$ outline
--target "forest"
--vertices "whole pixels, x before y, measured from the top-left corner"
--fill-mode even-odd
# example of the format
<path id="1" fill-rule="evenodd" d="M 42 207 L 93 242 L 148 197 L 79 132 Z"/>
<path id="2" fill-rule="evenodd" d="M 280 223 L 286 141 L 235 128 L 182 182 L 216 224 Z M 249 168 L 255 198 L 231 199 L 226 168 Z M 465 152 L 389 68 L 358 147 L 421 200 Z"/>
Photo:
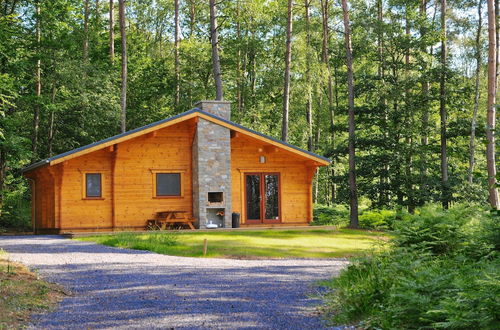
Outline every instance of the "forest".
<path id="1" fill-rule="evenodd" d="M 427 203 L 439 203 L 446 207 L 461 202 L 484 204 L 498 208 L 498 194 L 495 187 L 495 105 L 498 35 L 493 1 L 477 0 L 352 0 L 348 1 L 316 0 L 293 1 L 259 0 L 130 0 L 126 1 L 82 0 L 0 0 L 0 222 L 7 227 L 30 225 L 29 186 L 19 171 L 28 164 L 188 110 L 199 100 L 221 98 L 232 101 L 232 121 L 333 159 L 330 167 L 319 170 L 314 188 L 314 201 L 322 206 L 351 205 L 351 220 L 358 203 L 374 209 L 405 209 L 410 213 Z"/>

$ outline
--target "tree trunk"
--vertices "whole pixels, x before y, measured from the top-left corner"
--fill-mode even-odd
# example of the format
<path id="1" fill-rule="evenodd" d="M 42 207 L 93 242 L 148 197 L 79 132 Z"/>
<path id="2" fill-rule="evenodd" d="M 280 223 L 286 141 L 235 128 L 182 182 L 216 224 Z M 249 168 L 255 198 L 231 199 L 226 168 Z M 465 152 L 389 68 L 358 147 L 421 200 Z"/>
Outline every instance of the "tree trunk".
<path id="1" fill-rule="evenodd" d="M 36 34 L 37 52 L 37 56 L 35 74 L 35 93 L 36 97 L 34 110 L 33 123 L 32 150 L 32 160 L 37 159 L 38 145 L 38 136 L 39 132 L 41 93 L 42 86 L 41 77 L 41 17 L 40 2 L 37 0 L 36 3 Z"/>
<path id="2" fill-rule="evenodd" d="M 83 59 L 85 63 L 88 61 L 88 56 L 89 36 L 88 22 L 89 20 L 89 0 L 85 0 L 84 3 L 84 26 L 83 47 Z"/>
<path id="3" fill-rule="evenodd" d="M 121 46 L 122 46 L 121 53 L 121 103 L 121 131 L 122 133 L 126 131 L 126 108 L 127 86 L 127 43 L 126 36 L 125 13 L 125 0 L 119 0 L 119 18 L 120 24 Z"/>
<path id="4" fill-rule="evenodd" d="M 322 10 L 322 61 L 327 69 L 328 79 L 327 94 L 328 98 L 328 102 L 330 117 L 330 126 L 332 138 L 332 143 L 333 149 L 335 146 L 335 133 L 334 129 L 335 121 L 334 105 L 333 86 L 331 72 L 329 62 L 329 49 L 328 45 L 329 41 L 329 28 L 328 24 L 329 14 L 329 4 L 328 0 L 321 0 Z"/>
<path id="5" fill-rule="evenodd" d="M 377 0 L 377 18 L 378 22 L 380 25 L 377 35 L 377 45 L 379 61 L 378 70 L 378 78 L 381 79 L 383 78 L 384 70 L 384 66 L 383 45 L 383 34 L 382 30 L 383 18 L 383 5 L 382 0 Z"/>
<path id="6" fill-rule="evenodd" d="M 475 141 L 475 137 L 477 122 L 477 117 L 480 95 L 480 83 L 481 61 L 481 39 L 482 21 L 482 0 L 479 0 L 477 9 L 478 13 L 478 25 L 475 42 L 476 44 L 476 59 L 475 82 L 475 92 L 473 113 L 472 117 L 471 126 L 470 145 L 469 149 L 470 153 L 469 159 L 468 180 L 469 184 L 473 184 L 473 173 L 475 165 L 475 154 L 476 148 Z"/>
<path id="7" fill-rule="evenodd" d="M 287 30 L 286 40 L 285 59 L 284 87 L 283 100 L 282 130 L 281 139 L 286 142 L 288 139 L 288 131 L 289 109 L 290 85 L 290 74 L 292 43 L 293 15 L 292 11 L 293 7 L 293 0 L 288 0 Z"/>
<path id="8" fill-rule="evenodd" d="M 3 148 L 3 145 L 0 145 L 0 216 L 2 216 L 2 212 L 3 206 L 5 182 L 6 170 L 6 165 L 5 152 Z"/>
<path id="9" fill-rule="evenodd" d="M 180 35 L 179 12 L 179 0 L 174 0 L 175 14 L 174 13 L 175 31 L 175 37 L 174 35 L 175 43 L 175 74 L 176 86 L 175 103 L 175 107 L 177 111 L 180 103 L 180 66 L 179 49 Z"/>
<path id="10" fill-rule="evenodd" d="M 415 205 L 414 195 L 413 188 L 413 178 L 412 174 L 413 164 L 413 141 L 412 130 L 410 129 L 406 131 L 407 136 L 406 139 L 407 148 L 405 172 L 405 182 L 407 198 L 407 205 L 409 213 L 414 213 Z M 413 127 L 413 113 L 411 101 L 410 89 L 408 87 L 405 91 L 405 96 L 406 114 L 407 118 L 406 123 L 407 127 Z M 406 79 L 409 80 L 410 78 L 410 44 L 406 50 L 405 59 L 405 67 Z M 411 32 L 409 22 L 408 12 L 408 8 L 406 8 L 406 15 L 405 19 L 406 23 L 405 32 L 407 38 L 410 39 L 411 37 Z"/>
<path id="11" fill-rule="evenodd" d="M 446 91 L 446 87 L 445 87 L 447 76 L 446 72 L 447 68 L 447 57 L 446 12 L 447 8 L 446 4 L 446 0 L 441 0 L 441 65 L 440 88 L 440 121 L 441 127 L 440 131 L 441 139 L 441 181 L 442 187 L 442 204 L 445 209 L 449 208 L 450 195 L 448 177 L 447 143 L 447 130 Z"/>
<path id="12" fill-rule="evenodd" d="M 110 61 L 112 65 L 114 62 L 114 5 L 113 0 L 109 0 L 109 49 Z"/>
<path id="13" fill-rule="evenodd" d="M 489 200 L 491 208 L 500 209 L 496 178 L 495 147 L 495 135 L 496 113 L 495 103 L 496 101 L 496 22 L 494 4 L 493 0 L 488 0 L 488 32 L 489 40 L 488 63 L 488 84 L 487 117 L 487 127 L 486 131 L 487 139 L 487 148 L 486 152 L 487 160 Z"/>
<path id="14" fill-rule="evenodd" d="M 347 70 L 348 96 L 348 114 L 349 136 L 348 148 L 349 150 L 349 186 L 350 208 L 350 228 L 359 228 L 358 217 L 358 203 L 356 178 L 355 157 L 355 133 L 354 92 L 353 61 L 352 56 L 350 31 L 349 14 L 348 8 L 346 0 L 342 0 L 343 19 Z"/>
<path id="15" fill-rule="evenodd" d="M 329 63 L 329 27 L 328 23 L 329 15 L 329 0 L 321 0 L 322 18 L 322 61 L 326 68 L 328 77 L 327 89 L 328 105 L 329 112 L 330 116 L 330 123 L 331 141 L 332 149 L 335 150 L 335 111 L 334 102 L 333 87 L 331 71 Z M 332 165 L 331 170 L 331 202 L 334 203 L 336 196 L 335 169 Z M 318 121 L 317 119 L 318 133 L 319 131 L 319 112 L 318 114 Z M 315 143 L 319 143 L 319 138 L 317 138 Z"/>
<path id="16" fill-rule="evenodd" d="M 306 119 L 308 127 L 308 150 L 313 152 L 313 140 L 312 103 L 312 97 L 311 74 L 311 42 L 310 19 L 309 15 L 310 5 L 310 0 L 304 0 L 305 11 L 305 15 L 304 17 L 305 21 L 306 33 L 306 93 Z"/>
<path id="17" fill-rule="evenodd" d="M 210 22 L 211 36 L 212 54 L 213 74 L 215 82 L 216 92 L 216 100 L 223 100 L 223 90 L 221 73 L 219 53 L 218 46 L 218 37 L 217 14 L 216 5 L 215 0 L 210 0 Z"/>
<path id="18" fill-rule="evenodd" d="M 189 36 L 191 38 L 193 36 L 195 28 L 196 12 L 196 7 L 195 2 L 196 1 L 192 0 L 187 2 L 189 2 L 189 27 L 190 25 Z"/>
<path id="19" fill-rule="evenodd" d="M 49 124 L 48 145 L 48 151 L 49 157 L 53 157 L 53 145 L 55 126 L 55 102 L 57 90 L 56 85 L 54 81 L 52 88 L 52 95 L 51 99 L 52 105 L 52 109 L 50 115 Z"/>
<path id="20" fill-rule="evenodd" d="M 496 86 L 498 86 L 499 66 L 500 55 L 499 50 L 500 43 L 499 42 L 500 26 L 498 20 L 500 7 L 499 9 L 499 0 L 495 0 L 494 2 L 495 10 L 495 25 L 496 23 L 495 30 L 496 51 L 496 58 L 495 56 L 496 65 L 495 74 L 496 78 L 495 83 L 496 81 Z"/>
<path id="21" fill-rule="evenodd" d="M 99 28 L 100 26 L 101 15 L 100 10 L 100 2 L 99 0 L 95 0 L 95 19 L 96 27 Z"/>
<path id="22" fill-rule="evenodd" d="M 379 25 L 377 36 L 377 45 L 378 65 L 377 72 L 378 78 L 382 86 L 385 86 L 385 66 L 384 51 L 383 28 L 383 17 L 384 9 L 382 0 L 377 0 L 377 18 Z M 384 160 L 382 166 L 382 170 L 379 176 L 379 205 L 385 205 L 387 201 L 387 182 L 388 164 L 384 157 Z M 379 105 L 382 110 L 382 118 L 384 122 L 383 135 L 387 141 L 389 138 L 387 128 L 388 115 L 385 96 L 382 92 L 379 99 Z"/>
<path id="23" fill-rule="evenodd" d="M 236 79 L 237 89 L 236 93 L 237 105 L 237 122 L 239 122 L 241 118 L 242 114 L 243 103 L 242 98 L 242 89 L 243 83 L 242 85 L 241 54 L 241 35 L 240 0 L 236 0 L 236 25 L 237 47 L 236 72 Z"/>
<path id="24" fill-rule="evenodd" d="M 422 77 L 423 79 L 421 87 L 422 93 L 422 106 L 421 129 L 421 136 L 420 143 L 424 148 L 428 146 L 429 140 L 429 109 L 429 81 L 427 77 L 428 73 L 428 67 L 427 62 L 423 61 L 423 70 Z M 421 162 L 420 171 L 420 190 L 422 191 L 421 196 L 426 194 L 427 186 L 426 182 L 427 180 L 427 151 L 422 152 L 420 157 Z M 422 20 L 427 20 L 427 0 L 422 0 L 420 6 L 420 15 Z M 420 31 L 420 38 L 424 39 L 426 32 L 423 27 Z M 422 50 L 425 53 L 427 53 L 427 48 L 425 45 Z"/>

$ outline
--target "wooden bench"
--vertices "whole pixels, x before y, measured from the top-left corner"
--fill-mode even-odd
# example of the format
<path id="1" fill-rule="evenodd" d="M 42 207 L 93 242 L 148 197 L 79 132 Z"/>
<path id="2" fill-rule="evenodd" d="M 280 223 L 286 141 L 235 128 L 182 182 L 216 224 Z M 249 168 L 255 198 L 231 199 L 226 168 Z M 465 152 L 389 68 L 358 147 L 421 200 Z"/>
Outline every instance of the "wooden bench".
<path id="1" fill-rule="evenodd" d="M 153 230 L 163 230 L 167 229 L 170 225 L 175 224 L 187 225 L 190 229 L 194 230 L 193 222 L 195 222 L 195 218 L 189 218 L 186 211 L 170 210 L 172 211 L 162 211 L 156 213 L 156 218 L 147 220 L 146 228 Z"/>

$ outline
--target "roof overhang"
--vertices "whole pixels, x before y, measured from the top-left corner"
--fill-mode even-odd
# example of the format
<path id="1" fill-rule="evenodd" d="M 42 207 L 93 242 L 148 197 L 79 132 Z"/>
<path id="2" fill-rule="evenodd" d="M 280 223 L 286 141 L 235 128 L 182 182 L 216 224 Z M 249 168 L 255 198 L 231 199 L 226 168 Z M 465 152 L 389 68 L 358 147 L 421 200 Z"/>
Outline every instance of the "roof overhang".
<path id="1" fill-rule="evenodd" d="M 160 129 L 165 128 L 190 119 L 199 117 L 256 139 L 301 156 L 311 160 L 315 161 L 317 166 L 325 166 L 331 163 L 330 159 L 302 149 L 282 141 L 245 127 L 196 108 L 175 116 L 141 127 L 111 137 L 55 156 L 40 161 L 32 164 L 22 169 L 22 173 L 26 173 L 47 165 L 52 166 L 89 153 L 106 148 L 155 131 Z"/>

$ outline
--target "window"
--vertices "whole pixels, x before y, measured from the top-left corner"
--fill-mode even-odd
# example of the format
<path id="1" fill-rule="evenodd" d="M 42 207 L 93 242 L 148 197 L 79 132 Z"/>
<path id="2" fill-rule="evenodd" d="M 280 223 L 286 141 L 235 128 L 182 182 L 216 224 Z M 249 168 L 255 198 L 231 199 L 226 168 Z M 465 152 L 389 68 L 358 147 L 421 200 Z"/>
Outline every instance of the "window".
<path id="1" fill-rule="evenodd" d="M 168 168 L 164 169 L 150 169 L 152 176 L 152 198 L 184 198 L 184 184 L 190 182 L 184 175 L 187 170 L 185 169 L 170 169 Z"/>
<path id="2" fill-rule="evenodd" d="M 85 176 L 86 186 L 85 193 L 85 197 L 88 198 L 101 198 L 102 196 L 102 178 L 101 173 L 86 173 Z"/>
<path id="3" fill-rule="evenodd" d="M 173 196 L 181 196 L 181 173 L 156 173 L 156 197 Z"/>

